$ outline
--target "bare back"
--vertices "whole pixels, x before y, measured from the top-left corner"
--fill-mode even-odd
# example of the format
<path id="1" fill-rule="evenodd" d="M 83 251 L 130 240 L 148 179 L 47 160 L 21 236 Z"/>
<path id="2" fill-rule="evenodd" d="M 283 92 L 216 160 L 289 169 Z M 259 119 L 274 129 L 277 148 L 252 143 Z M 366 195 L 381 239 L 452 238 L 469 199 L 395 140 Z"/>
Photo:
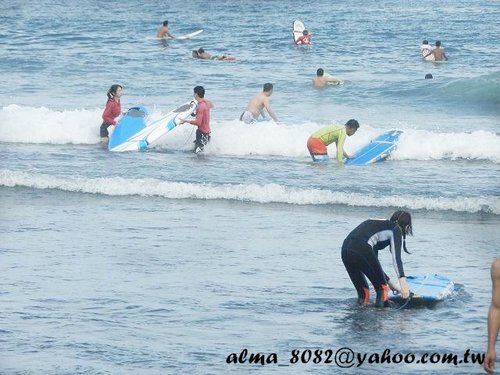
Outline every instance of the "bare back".
<path id="1" fill-rule="evenodd" d="M 262 92 L 260 93 L 251 98 L 245 110 L 251 112 L 254 116 L 256 118 L 261 114 L 263 109 L 269 107 L 269 102 L 268 97 Z"/>

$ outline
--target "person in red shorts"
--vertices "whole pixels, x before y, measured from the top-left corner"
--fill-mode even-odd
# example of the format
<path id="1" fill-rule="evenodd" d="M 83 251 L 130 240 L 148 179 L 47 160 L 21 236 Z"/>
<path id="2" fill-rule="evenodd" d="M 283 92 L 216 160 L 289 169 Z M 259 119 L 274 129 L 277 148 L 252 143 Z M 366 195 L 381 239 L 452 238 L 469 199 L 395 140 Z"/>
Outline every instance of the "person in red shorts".
<path id="1" fill-rule="evenodd" d="M 307 142 L 307 146 L 313 161 L 317 162 L 329 160 L 327 149 L 327 146 L 335 142 L 337 147 L 336 159 L 340 162 L 345 158 L 349 159 L 350 157 L 343 149 L 344 144 L 346 137 L 354 134 L 360 126 L 357 120 L 351 119 L 344 126 L 332 125 L 320 129 L 311 135 Z"/>

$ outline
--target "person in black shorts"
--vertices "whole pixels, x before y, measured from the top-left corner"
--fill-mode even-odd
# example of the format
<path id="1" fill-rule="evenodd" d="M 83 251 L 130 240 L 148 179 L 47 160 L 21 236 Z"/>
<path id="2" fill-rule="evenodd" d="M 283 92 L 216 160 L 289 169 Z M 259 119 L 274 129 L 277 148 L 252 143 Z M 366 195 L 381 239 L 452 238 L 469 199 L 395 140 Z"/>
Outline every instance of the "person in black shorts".
<path id="1" fill-rule="evenodd" d="M 409 298 L 409 290 L 404 272 L 401 256 L 401 247 L 408 253 L 405 240 L 407 234 L 412 235 L 412 221 L 410 213 L 403 211 L 396 211 L 389 220 L 371 219 L 365 221 L 349 233 L 343 243 L 341 255 L 343 263 L 358 294 L 358 302 L 362 304 L 368 304 L 370 296 L 366 277 L 370 280 L 376 292 L 376 307 L 388 307 L 389 287 L 393 290 L 399 292 L 403 298 Z M 383 270 L 378 258 L 378 251 L 390 245 L 393 264 L 399 280 L 399 286 L 391 281 Z"/>

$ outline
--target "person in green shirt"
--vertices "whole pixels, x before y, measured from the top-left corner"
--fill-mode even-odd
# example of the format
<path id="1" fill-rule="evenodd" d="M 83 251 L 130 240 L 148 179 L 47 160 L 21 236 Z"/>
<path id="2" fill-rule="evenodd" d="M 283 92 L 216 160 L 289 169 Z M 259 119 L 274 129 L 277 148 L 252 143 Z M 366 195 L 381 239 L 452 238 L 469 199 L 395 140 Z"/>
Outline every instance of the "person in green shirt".
<path id="1" fill-rule="evenodd" d="M 335 142 L 337 147 L 336 158 L 337 161 L 342 161 L 344 157 L 348 159 L 351 157 L 344 151 L 343 147 L 346 137 L 354 134 L 359 127 L 358 121 L 354 119 L 350 119 L 344 126 L 333 125 L 322 128 L 312 134 L 307 142 L 307 146 L 313 161 L 317 162 L 322 161 L 327 161 L 329 158 L 327 151 L 327 146 Z"/>

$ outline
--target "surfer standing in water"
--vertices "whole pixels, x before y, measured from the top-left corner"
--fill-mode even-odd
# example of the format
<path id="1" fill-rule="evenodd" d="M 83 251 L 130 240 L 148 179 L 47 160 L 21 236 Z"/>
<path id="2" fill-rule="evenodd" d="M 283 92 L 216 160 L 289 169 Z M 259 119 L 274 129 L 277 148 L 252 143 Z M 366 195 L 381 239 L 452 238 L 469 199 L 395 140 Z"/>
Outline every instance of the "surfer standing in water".
<path id="1" fill-rule="evenodd" d="M 353 135 L 359 127 L 358 121 L 354 119 L 350 119 L 344 126 L 333 125 L 322 128 L 311 135 L 307 142 L 307 146 L 313 161 L 317 162 L 330 160 L 327 151 L 327 146 L 335 142 L 337 147 L 336 157 L 337 161 L 342 161 L 344 157 L 350 160 L 350 156 L 344 151 L 343 147 L 347 136 Z"/>
<path id="2" fill-rule="evenodd" d="M 251 98 L 244 112 L 240 116 L 240 120 L 247 124 L 256 122 L 260 114 L 265 120 L 265 116 L 263 110 L 265 108 L 272 119 L 276 122 L 278 121 L 273 111 L 270 106 L 269 102 L 269 98 L 273 92 L 273 85 L 270 83 L 265 83 L 263 87 L 263 91 Z"/>
<path id="3" fill-rule="evenodd" d="M 408 234 L 412 235 L 412 221 L 410 213 L 403 211 L 395 211 L 389 220 L 380 220 L 370 219 L 365 221 L 348 234 L 342 245 L 341 257 L 348 274 L 358 293 L 358 303 L 363 304 L 369 304 L 369 288 L 366 277 L 370 280 L 376 292 L 376 299 L 375 306 L 380 307 L 389 307 L 389 288 L 400 293 L 402 298 L 407 299 L 410 292 L 406 279 L 401 258 L 401 248 L 408 253 L 405 241 Z M 399 286 L 391 281 L 383 270 L 378 258 L 378 251 L 390 245 L 394 267 L 399 280 Z"/>
<path id="4" fill-rule="evenodd" d="M 435 44 L 435 48 L 430 52 L 423 57 L 426 59 L 432 56 L 434 57 L 434 61 L 443 61 L 448 60 L 448 59 L 444 51 L 445 50 L 441 48 L 441 42 L 436 40 Z"/>
<path id="5" fill-rule="evenodd" d="M 117 123 L 117 118 L 122 114 L 121 109 L 121 105 L 120 98 L 121 98 L 123 89 L 121 85 L 117 84 L 113 84 L 110 88 L 107 93 L 108 100 L 104 111 L 102 115 L 103 122 L 100 128 L 101 145 L 106 148 L 109 138 L 109 134 L 108 130 L 109 126 L 115 126 Z"/>
<path id="6" fill-rule="evenodd" d="M 162 26 L 158 29 L 156 37 L 159 38 L 164 38 L 168 36 L 168 37 L 173 39 L 175 38 L 171 33 L 168 26 L 168 22 L 167 20 L 163 22 Z"/>
<path id="7" fill-rule="evenodd" d="M 213 104 L 209 101 L 204 98 L 205 94 L 205 89 L 201 86 L 196 86 L 193 91 L 194 91 L 194 98 L 198 103 L 196 111 L 196 116 L 194 120 L 189 120 L 181 119 L 180 124 L 188 123 L 197 127 L 194 152 L 197 153 L 203 151 L 204 147 L 210 140 L 210 135 L 211 131 L 210 126 L 210 109 L 213 108 Z"/>
<path id="8" fill-rule="evenodd" d="M 492 295 L 491 303 L 488 314 L 488 339 L 487 350 L 484 361 L 484 367 L 485 371 L 491 374 L 493 373 L 495 368 L 496 354 L 495 348 L 500 326 L 500 258 L 497 258 L 491 265 Z"/>

